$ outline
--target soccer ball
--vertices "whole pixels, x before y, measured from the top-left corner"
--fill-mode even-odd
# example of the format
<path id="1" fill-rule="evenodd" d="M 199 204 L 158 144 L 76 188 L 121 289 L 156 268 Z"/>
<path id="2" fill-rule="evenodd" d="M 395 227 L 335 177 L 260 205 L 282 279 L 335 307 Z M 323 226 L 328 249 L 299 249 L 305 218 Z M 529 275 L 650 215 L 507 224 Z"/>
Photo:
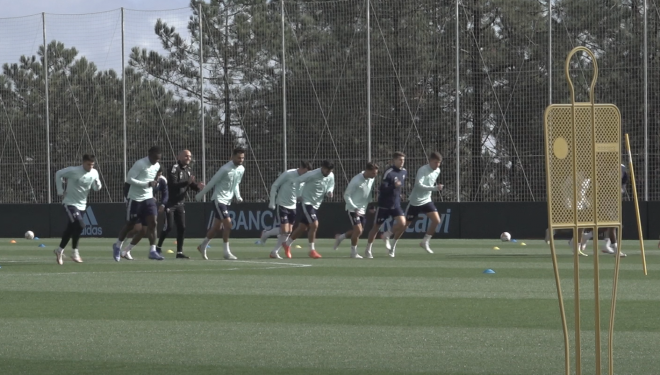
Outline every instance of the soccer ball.
<path id="1" fill-rule="evenodd" d="M 24 236 L 25 236 L 25 239 L 29 240 L 33 240 L 35 236 L 33 232 L 31 231 L 27 231 Z"/>
<path id="2" fill-rule="evenodd" d="M 500 237 L 500 238 L 503 242 L 507 242 L 511 240 L 511 236 L 510 233 L 506 232 L 503 232 Z"/>

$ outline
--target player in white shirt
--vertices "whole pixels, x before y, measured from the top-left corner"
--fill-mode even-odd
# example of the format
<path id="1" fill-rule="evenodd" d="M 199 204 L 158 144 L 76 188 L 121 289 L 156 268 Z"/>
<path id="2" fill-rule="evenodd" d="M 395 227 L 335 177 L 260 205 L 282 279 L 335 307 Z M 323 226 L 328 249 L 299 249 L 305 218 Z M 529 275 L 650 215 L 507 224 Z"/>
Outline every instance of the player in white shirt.
<path id="1" fill-rule="evenodd" d="M 87 198 L 91 188 L 98 192 L 101 188 L 101 184 L 98 172 L 94 169 L 95 159 L 94 155 L 85 154 L 83 157 L 83 164 L 79 166 L 73 166 L 57 171 L 55 175 L 55 182 L 58 195 L 63 196 L 62 205 L 63 203 L 67 216 L 67 227 L 63 233 L 59 248 L 54 251 L 57 263 L 62 265 L 64 249 L 67 245 L 70 239 L 72 240 L 72 253 L 71 258 L 74 262 L 83 263 L 79 254 L 78 243 L 84 224 L 82 216 L 86 209 L 87 203 Z M 66 189 L 62 184 L 66 183 Z"/>
<path id="2" fill-rule="evenodd" d="M 415 177 L 415 183 L 409 198 L 409 204 L 406 210 L 406 215 L 407 225 L 409 225 L 418 219 L 420 214 L 425 214 L 430 220 L 426 234 L 420 244 L 421 247 L 431 254 L 433 253 L 429 246 L 429 242 L 440 222 L 440 217 L 436 207 L 431 198 L 433 192 L 442 190 L 444 185 L 435 183 L 440 173 L 440 165 L 443 159 L 441 154 L 437 152 L 433 152 L 429 158 L 429 164 L 423 166 L 419 168 Z"/>
<path id="3" fill-rule="evenodd" d="M 350 257 L 358 259 L 363 258 L 358 254 L 357 247 L 359 238 L 363 231 L 366 224 L 366 210 L 373 197 L 373 186 L 375 177 L 378 173 L 379 167 L 374 163 L 369 162 L 366 166 L 365 170 L 353 177 L 346 189 L 344 195 L 344 199 L 346 203 L 346 210 L 352 225 L 352 229 L 336 237 L 334 249 L 336 250 L 344 239 L 351 238 L 351 250 Z M 364 254 L 369 258 L 373 258 L 370 252 Z"/>
<path id="4" fill-rule="evenodd" d="M 296 218 L 296 205 L 297 201 L 296 188 L 300 188 L 296 183 L 298 178 L 308 172 L 311 168 L 310 163 L 302 161 L 298 169 L 291 169 L 282 173 L 273 184 L 271 188 L 269 208 L 274 211 L 280 221 L 279 234 L 277 243 L 270 254 L 270 258 L 282 259 L 279 254 L 279 250 L 291 234 L 293 224 Z M 285 257 L 291 258 L 290 248 L 285 249 Z M 266 242 L 263 238 L 261 242 Z"/>
<path id="5" fill-rule="evenodd" d="M 230 252 L 229 241 L 232 225 L 231 218 L 229 214 L 229 206 L 233 198 L 236 197 L 236 202 L 240 204 L 243 200 L 240 195 L 239 186 L 244 174 L 245 169 L 243 165 L 245 157 L 245 150 L 241 148 L 235 148 L 232 153 L 232 160 L 221 167 L 212 178 L 195 197 L 196 201 L 201 201 L 204 195 L 213 188 L 212 200 L 214 205 L 214 219 L 209 225 L 207 235 L 197 249 L 201 253 L 204 260 L 208 260 L 206 248 L 211 241 L 222 228 L 223 234 L 224 258 L 228 260 L 236 260 L 237 258 Z"/>
<path id="6" fill-rule="evenodd" d="M 143 228 L 142 231 L 138 232 L 131 242 L 138 243 L 145 234 L 148 236 L 150 244 L 149 259 L 160 260 L 164 259 L 161 255 L 156 252 L 156 241 L 157 237 L 156 226 L 158 211 L 157 205 L 153 195 L 153 187 L 157 185 L 156 176 L 160 168 L 159 161 L 162 155 L 160 148 L 157 146 L 152 146 L 148 152 L 148 156 L 137 161 L 134 164 L 127 174 L 126 181 L 131 185 L 127 195 L 127 202 L 126 223 L 119 233 L 117 241 L 113 245 L 113 257 L 118 263 L 121 258 L 121 247 L 128 233 L 139 221 Z M 123 258 L 131 260 L 130 252 Z"/>
<path id="7" fill-rule="evenodd" d="M 299 185 L 304 183 L 304 187 L 295 189 L 298 198 L 301 202 L 301 209 L 303 214 L 298 221 L 298 227 L 283 245 L 285 251 L 289 252 L 291 244 L 301 235 L 308 230 L 309 252 L 309 257 L 316 259 L 321 258 L 321 255 L 316 251 L 315 246 L 316 233 L 318 229 L 318 223 L 317 212 L 323 201 L 324 197 L 332 198 L 335 183 L 332 171 L 335 168 L 333 162 L 326 160 L 322 162 L 321 168 L 316 169 L 298 177 L 297 182 Z"/>

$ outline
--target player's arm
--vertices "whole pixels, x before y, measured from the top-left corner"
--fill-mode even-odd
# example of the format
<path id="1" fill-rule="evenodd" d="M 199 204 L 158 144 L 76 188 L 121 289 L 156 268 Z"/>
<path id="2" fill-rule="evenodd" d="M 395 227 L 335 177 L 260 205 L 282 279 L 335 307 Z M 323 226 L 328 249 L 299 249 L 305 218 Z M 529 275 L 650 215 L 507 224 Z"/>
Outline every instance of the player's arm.
<path id="1" fill-rule="evenodd" d="M 297 177 L 295 181 L 295 185 L 296 195 L 297 198 L 301 198 L 302 194 L 303 187 L 304 185 L 307 181 L 318 173 L 321 173 L 319 169 L 309 172 Z"/>
<path id="2" fill-rule="evenodd" d="M 415 181 L 415 186 L 416 186 L 423 191 L 434 191 L 438 190 L 438 186 L 436 185 L 430 185 L 423 183 L 424 179 L 428 176 L 428 173 L 425 173 L 421 170 L 417 173 Z"/>
<path id="3" fill-rule="evenodd" d="M 199 192 L 196 194 L 195 199 L 197 201 L 201 201 L 203 196 L 209 191 L 227 174 L 227 170 L 224 168 L 220 168 L 205 187 Z"/>
<path id="4" fill-rule="evenodd" d="M 161 204 L 162 206 L 166 206 L 168 202 L 169 198 L 168 183 L 166 180 L 159 179 L 159 183 L 158 188 L 161 193 Z"/>
<path id="5" fill-rule="evenodd" d="M 97 172 L 97 174 L 96 178 L 92 184 L 92 189 L 97 192 L 101 190 L 102 186 L 102 184 L 100 180 L 100 177 Z"/>
<path id="6" fill-rule="evenodd" d="M 332 173 L 330 173 L 329 177 L 330 177 L 326 191 L 326 195 L 330 198 L 334 197 L 333 196 L 334 189 L 335 185 L 334 174 Z"/>
<path id="7" fill-rule="evenodd" d="M 238 181 L 234 190 L 234 195 L 238 203 L 241 203 L 243 200 L 240 194 L 240 190 L 239 188 L 244 172 L 241 172 L 240 176 L 238 177 Z"/>
<path id="8" fill-rule="evenodd" d="M 62 195 L 64 194 L 64 180 L 69 177 L 73 175 L 73 171 L 74 171 L 76 167 L 69 167 L 59 170 L 55 173 L 55 178 L 57 194 L 61 196 Z"/>
<path id="9" fill-rule="evenodd" d="M 278 191 L 280 187 L 284 182 L 287 177 L 287 172 L 285 172 L 281 174 L 280 175 L 271 186 L 269 208 L 274 209 L 277 195 Z"/>
<path id="10" fill-rule="evenodd" d="M 177 189 L 179 189 L 184 188 L 190 184 L 190 180 L 188 179 L 180 181 L 177 181 L 176 175 L 178 174 L 178 169 L 176 164 L 172 168 L 167 170 L 167 176 L 166 174 L 167 184 L 172 186 Z"/>
<path id="11" fill-rule="evenodd" d="M 346 189 L 344 195 L 344 199 L 345 201 L 352 211 L 356 211 L 358 208 L 357 206 L 352 199 L 352 195 L 357 189 L 359 183 L 354 178 L 349 184 Z"/>
<path id="12" fill-rule="evenodd" d="M 141 187 L 147 187 L 151 184 L 147 181 L 141 181 L 136 178 L 140 173 L 145 170 L 145 166 L 141 162 L 136 162 L 127 174 L 126 181 L 129 184 Z"/>

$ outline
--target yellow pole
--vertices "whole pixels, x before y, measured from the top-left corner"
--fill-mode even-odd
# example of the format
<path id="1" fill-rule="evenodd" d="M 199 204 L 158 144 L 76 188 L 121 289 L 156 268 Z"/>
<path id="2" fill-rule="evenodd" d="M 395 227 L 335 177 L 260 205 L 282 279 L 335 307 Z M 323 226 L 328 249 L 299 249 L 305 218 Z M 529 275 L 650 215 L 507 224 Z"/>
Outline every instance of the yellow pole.
<path id="1" fill-rule="evenodd" d="M 639 240 L 642 259 L 643 271 L 646 276 L 647 274 L 647 267 L 645 255 L 644 242 L 643 232 L 640 218 L 638 198 L 634 173 L 631 150 L 629 140 L 629 136 L 626 132 L 625 136 L 626 144 L 626 148 L 628 155 L 629 173 L 632 186 L 634 204 L 637 223 Z M 617 234 L 619 241 L 619 248 L 621 245 L 621 235 Z"/>

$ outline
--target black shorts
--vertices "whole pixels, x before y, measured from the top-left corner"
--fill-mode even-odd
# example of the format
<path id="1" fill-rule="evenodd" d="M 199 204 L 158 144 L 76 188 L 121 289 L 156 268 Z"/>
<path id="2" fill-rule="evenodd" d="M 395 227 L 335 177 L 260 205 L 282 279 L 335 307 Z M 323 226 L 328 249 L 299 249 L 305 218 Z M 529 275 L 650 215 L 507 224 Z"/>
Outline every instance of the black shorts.
<path id="1" fill-rule="evenodd" d="M 362 225 L 363 229 L 366 225 L 366 216 L 364 215 L 360 215 L 353 211 L 347 211 L 348 214 L 351 221 L 351 225 L 353 226 Z"/>
<path id="2" fill-rule="evenodd" d="M 317 217 L 317 212 L 315 208 L 313 206 L 309 205 L 303 205 L 302 209 L 303 215 L 300 219 L 300 223 L 308 225 L 309 224 L 318 220 Z"/>
<path id="3" fill-rule="evenodd" d="M 73 223 L 77 221 L 82 221 L 83 219 L 83 212 L 85 211 L 80 211 L 77 207 L 69 205 L 65 205 L 64 207 L 67 215 L 67 217 L 70 223 Z"/>
<path id="4" fill-rule="evenodd" d="M 143 226 L 148 224 L 147 218 L 151 216 L 158 216 L 158 210 L 156 202 L 154 198 L 150 198 L 139 202 L 129 199 L 127 203 L 127 213 L 126 220 L 128 221 L 141 223 Z"/>
<path id="5" fill-rule="evenodd" d="M 420 214 L 426 214 L 432 212 L 437 212 L 437 208 L 433 202 L 429 202 L 419 206 L 414 206 L 409 204 L 406 210 L 406 217 L 407 221 L 412 221 L 416 219 Z"/>
<path id="6" fill-rule="evenodd" d="M 219 220 L 223 220 L 230 217 L 228 207 L 227 205 L 214 201 L 214 217 Z"/>
<path id="7" fill-rule="evenodd" d="M 400 216 L 405 216 L 403 211 L 400 207 L 388 208 L 378 207 L 375 214 L 376 218 L 376 222 L 379 226 L 383 223 L 389 218 L 392 217 L 392 218 Z"/>
<path id="8" fill-rule="evenodd" d="M 289 209 L 285 207 L 281 206 L 278 205 L 276 210 L 280 221 L 280 224 L 293 224 L 296 219 L 296 209 Z"/>

